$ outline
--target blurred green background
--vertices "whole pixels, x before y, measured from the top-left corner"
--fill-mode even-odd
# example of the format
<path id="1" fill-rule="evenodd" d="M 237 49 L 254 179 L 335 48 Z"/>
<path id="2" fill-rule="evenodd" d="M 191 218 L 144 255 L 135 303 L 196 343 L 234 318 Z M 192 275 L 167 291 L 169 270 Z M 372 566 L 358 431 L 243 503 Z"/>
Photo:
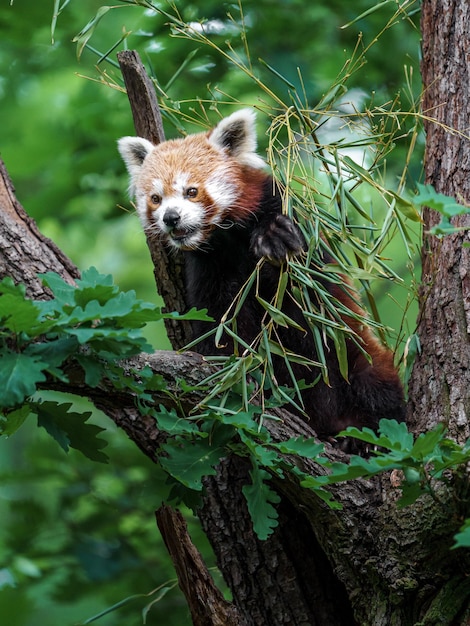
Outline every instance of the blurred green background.
<path id="1" fill-rule="evenodd" d="M 127 98 L 121 89 L 113 89 L 99 82 L 100 76 L 122 87 L 113 50 L 103 62 L 99 57 L 110 50 L 126 33 L 131 33 L 115 49 L 136 48 L 171 100 L 184 110 L 191 108 L 187 100 L 231 97 L 248 104 L 265 97 L 253 81 L 210 48 L 173 36 L 164 16 L 121 1 L 103 15 L 79 60 L 73 38 L 95 17 L 103 2 L 95 0 L 71 0 L 60 3 L 42 3 L 35 0 L 15 0 L 0 6 L 0 154 L 13 180 L 19 200 L 45 233 L 82 269 L 94 264 L 101 273 L 111 273 L 122 289 L 135 289 L 140 298 L 158 302 L 146 242 L 127 195 L 127 178 L 116 148 L 117 138 L 134 132 Z M 147 594 L 158 587 L 172 587 L 175 575 L 153 520 L 164 478 L 107 419 L 94 412 L 94 419 L 107 429 L 109 464 L 101 467 L 72 450 L 67 456 L 43 430 L 28 422 L 14 437 L 0 442 L 0 622 L 9 626 L 53 626 L 78 624 L 133 594 Z M 402 16 L 382 33 L 398 4 L 390 1 L 356 22 L 354 18 L 377 5 L 371 0 L 346 3 L 341 0 L 280 0 L 246 0 L 242 5 L 253 69 L 268 88 L 284 97 L 287 80 L 307 94 L 313 105 L 327 92 L 356 48 L 367 48 L 379 34 L 378 41 L 366 51 L 365 64 L 348 79 L 348 89 L 364 92 L 368 101 L 390 103 L 400 91 L 403 109 L 419 96 L 419 13 Z M 220 46 L 230 39 L 234 50 L 245 58 L 244 46 L 227 13 L 240 22 L 239 5 L 205 0 L 176 3 L 184 22 L 207 18 L 210 35 Z M 145 623 L 181 626 L 191 624 L 182 594 L 174 586 L 149 612 Z M 408 289 L 402 287 L 390 300 L 386 283 L 378 286 L 377 299 L 385 322 L 399 331 Z M 136 599 L 97 621 L 101 624 L 143 624 L 142 609 L 159 595 Z M 402 172 L 409 148 L 406 129 L 387 159 L 387 178 L 391 188 Z M 389 247 L 394 268 L 412 283 L 411 266 L 401 247 Z M 409 167 L 410 185 L 420 177 L 422 136 Z M 147 331 L 156 349 L 169 347 L 162 325 Z M 212 565 L 213 559 L 196 521 L 189 519 L 193 535 Z M 403 334 L 413 332 L 415 308 L 410 309 Z M 62 9 L 50 38 L 54 5 Z M 280 79 L 257 59 L 261 59 L 287 79 Z M 178 132 L 170 122 L 166 128 L 168 138 Z M 77 400 L 78 408 L 90 410 L 85 401 Z M 259 117 L 260 132 L 269 124 Z M 266 138 L 261 137 L 261 150 L 266 147 Z"/>

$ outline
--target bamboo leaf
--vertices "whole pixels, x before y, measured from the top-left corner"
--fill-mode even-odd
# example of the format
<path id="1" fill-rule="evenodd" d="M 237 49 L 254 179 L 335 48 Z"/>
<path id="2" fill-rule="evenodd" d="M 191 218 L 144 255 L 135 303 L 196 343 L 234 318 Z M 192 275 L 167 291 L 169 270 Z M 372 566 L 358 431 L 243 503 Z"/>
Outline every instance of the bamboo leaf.
<path id="1" fill-rule="evenodd" d="M 375 12 L 381 9 L 385 6 L 391 3 L 395 3 L 395 0 L 385 0 L 378 3 L 373 6 L 362 13 L 351 21 L 340 27 L 343 29 L 345 29 Z"/>
<path id="2" fill-rule="evenodd" d="M 257 295 L 256 298 L 261 305 L 269 314 L 275 323 L 281 326 L 286 327 L 292 327 L 303 332 L 306 330 L 301 326 L 294 320 L 285 314 L 279 309 L 275 307 Z"/>
<path id="3" fill-rule="evenodd" d="M 98 9 L 96 14 L 85 26 L 80 32 L 79 34 L 74 37 L 72 41 L 77 44 L 77 56 L 79 59 L 83 51 L 83 50 L 94 33 L 95 30 L 101 20 L 109 11 L 114 8 L 111 6 L 103 6 Z"/>

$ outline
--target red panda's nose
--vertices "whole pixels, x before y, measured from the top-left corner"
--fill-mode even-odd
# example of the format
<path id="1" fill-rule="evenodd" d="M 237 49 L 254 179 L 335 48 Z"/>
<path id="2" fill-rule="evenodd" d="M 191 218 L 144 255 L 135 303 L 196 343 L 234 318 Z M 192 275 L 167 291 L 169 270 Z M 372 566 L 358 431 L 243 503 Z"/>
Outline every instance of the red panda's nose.
<path id="1" fill-rule="evenodd" d="M 171 208 L 166 210 L 163 216 L 163 222 L 168 228 L 173 229 L 177 226 L 181 219 L 179 214 L 177 210 Z"/>

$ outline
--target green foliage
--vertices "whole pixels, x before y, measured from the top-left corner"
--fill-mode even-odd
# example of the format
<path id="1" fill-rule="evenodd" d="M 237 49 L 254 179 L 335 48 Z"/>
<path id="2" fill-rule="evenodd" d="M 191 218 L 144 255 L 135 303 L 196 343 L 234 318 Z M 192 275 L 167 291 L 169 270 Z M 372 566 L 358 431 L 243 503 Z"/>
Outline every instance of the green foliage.
<path id="1" fill-rule="evenodd" d="M 12 352 L 8 352 L 1 355 L 0 374 L 5 384 L 2 394 L 2 403 L 4 407 L 11 407 L 21 403 L 26 397 L 30 396 L 35 392 L 37 383 L 45 381 L 45 376 L 43 372 L 44 367 L 44 363 L 33 357 L 23 354 L 16 354 Z"/>
<path id="2" fill-rule="evenodd" d="M 113 7 L 109 6 L 103 6 L 98 9 L 96 14 L 80 32 L 74 39 L 77 44 L 77 56 L 80 57 L 85 47 L 92 36 L 100 21 Z"/>
<path id="3" fill-rule="evenodd" d="M 349 428 L 340 434 L 354 438 L 365 443 L 374 451 L 372 457 L 365 459 L 358 456 L 352 457 L 349 464 L 338 463 L 333 465 L 331 477 L 328 482 L 337 482 L 362 477 L 370 477 L 386 471 L 401 470 L 405 479 L 400 486 L 403 494 L 397 504 L 403 506 L 411 504 L 422 495 L 435 495 L 436 481 L 449 481 L 445 473 L 448 469 L 462 470 L 470 459 L 470 443 L 460 446 L 445 436 L 445 427 L 439 423 L 433 430 L 420 434 L 415 440 L 405 423 L 398 423 L 393 420 L 381 420 L 378 434 L 366 428 L 361 431 L 355 428 Z"/>
<path id="4" fill-rule="evenodd" d="M 279 443 L 273 442 L 269 432 L 263 424 L 263 420 L 272 419 L 271 415 L 263 413 L 261 407 L 251 404 L 244 410 L 239 409 L 239 396 L 233 390 L 220 400 L 213 400 L 208 410 L 196 413 L 182 421 L 175 412 L 161 407 L 153 413 L 160 428 L 172 436 L 162 446 L 159 461 L 169 476 L 169 485 L 173 485 L 171 498 L 192 507 L 199 503 L 199 495 L 203 488 L 203 477 L 215 474 L 215 468 L 226 455 L 236 454 L 250 460 L 252 467 L 250 474 L 252 482 L 243 489 L 255 530 L 264 539 L 269 536 L 277 525 L 277 513 L 274 506 L 278 501 L 278 496 L 268 484 L 269 478 L 273 476 L 283 479 L 286 471 L 300 472 L 286 460 L 286 455 L 313 459 L 322 464 L 328 461 L 322 456 L 325 446 L 314 441 L 298 438 Z M 324 490 L 323 481 L 310 485 L 324 501 L 331 502 L 331 495 Z"/>
<path id="5" fill-rule="evenodd" d="M 369 478 L 385 472 L 400 470 L 401 474 L 399 506 L 407 506 L 426 494 L 438 500 L 439 482 L 452 481 L 452 472 L 462 472 L 470 459 L 470 444 L 459 446 L 445 436 L 445 428 L 441 425 L 415 439 L 405 424 L 390 420 L 381 420 L 378 433 L 365 429 L 349 428 L 338 436 L 348 436 L 362 442 L 369 451 L 369 457 L 352 455 L 348 463 L 331 462 L 324 454 L 324 445 L 312 439 L 297 438 L 278 443 L 274 443 L 259 418 L 270 419 L 268 414 L 261 415 L 260 407 L 251 407 L 249 412 L 236 412 L 225 406 L 212 407 L 217 413 L 210 412 L 196 415 L 185 428 L 177 427 L 181 421 L 174 412 L 170 413 L 162 407 L 156 415 L 159 426 L 170 434 L 179 433 L 177 437 L 173 437 L 161 448 L 165 454 L 160 462 L 171 478 L 170 484 L 181 482 L 185 489 L 173 489 L 173 497 L 179 502 L 182 498 L 189 507 L 199 500 L 189 490 L 201 492 L 203 476 L 214 475 L 216 464 L 230 452 L 249 458 L 253 467 L 250 473 L 252 482 L 243 489 L 255 530 L 263 540 L 269 536 L 277 525 L 276 493 L 266 482 L 272 477 L 282 480 L 287 471 L 297 476 L 301 486 L 312 490 L 332 508 L 341 508 L 328 487 L 346 481 L 362 478 Z M 314 461 L 319 469 L 318 474 L 312 475 L 303 472 L 300 459 Z M 214 424 L 214 420 L 225 425 L 222 429 Z M 233 407 L 237 398 L 232 397 Z"/>
<path id="6" fill-rule="evenodd" d="M 416 206 L 423 207 L 428 207 L 438 212 L 441 217 L 440 223 L 430 229 L 429 233 L 440 237 L 464 230 L 468 230 L 468 227 L 458 227 L 452 224 L 450 220 L 457 216 L 470 214 L 470 207 L 459 204 L 454 198 L 437 192 L 431 185 L 424 185 L 418 184 L 418 194 L 413 197 L 413 202 Z"/>
<path id="7" fill-rule="evenodd" d="M 36 414 L 40 425 L 67 451 L 70 445 L 95 461 L 105 461 L 106 457 L 101 450 L 106 443 L 97 437 L 101 429 L 87 423 L 89 413 L 82 416 L 70 411 L 71 403 L 37 402 L 33 397 L 39 385 L 53 386 L 52 381 L 57 380 L 64 384 L 69 381 L 69 370 L 75 362 L 83 372 L 83 377 L 87 385 L 97 386 L 104 377 L 112 379 L 116 388 L 128 387 L 142 392 L 141 401 L 145 400 L 144 389 L 131 379 L 127 379 L 117 361 L 152 349 L 142 334 L 142 329 L 148 321 L 170 317 L 206 319 L 204 314 L 197 315 L 193 309 L 185 315 L 163 314 L 159 308 L 136 298 L 135 291 L 123 292 L 114 284 L 111 276 L 99 274 L 95 268 L 89 268 L 73 286 L 54 273 L 48 273 L 43 276 L 43 282 L 52 292 L 53 298 L 46 301 L 31 301 L 26 298 L 24 287 L 15 285 L 8 276 L 0 284 L 0 373 L 3 383 L 0 392 L 0 408 L 3 416 L 0 422 L 0 433 L 10 436 L 23 424 L 29 413 Z M 149 389 L 158 388 L 161 381 L 144 371 L 141 376 Z"/>
<path id="8" fill-rule="evenodd" d="M 470 548 L 470 518 L 465 521 L 465 522 L 458 533 L 455 536 L 455 543 L 453 547 L 454 549 L 459 547 Z"/>
<path id="9" fill-rule="evenodd" d="M 8 623 L 23 626 L 41 623 L 53 626 L 82 623 L 99 613 L 104 613 L 97 623 L 107 626 L 117 619 L 131 626 L 142 624 L 142 611 L 147 610 L 147 624 L 163 622 L 169 626 L 189 624 L 183 596 L 177 589 L 174 571 L 155 525 L 154 512 L 165 493 L 165 475 L 133 445 L 123 433 L 95 412 L 89 420 L 106 429 L 108 465 L 97 464 L 72 449 L 66 458 L 61 448 L 41 429 L 33 431 L 22 429 L 9 439 L 0 438 L 0 496 L 2 503 L 2 524 L 0 530 L 0 613 Z M 207 556 L 210 567 L 214 563 L 199 526 L 187 511 L 187 519 L 192 537 Z M 108 611 L 119 602 L 119 614 Z M 81 402 L 74 410 L 83 413 L 85 408 Z"/>
<path id="10" fill-rule="evenodd" d="M 327 487 L 344 481 L 371 477 L 384 472 L 400 470 L 403 474 L 399 504 L 403 506 L 411 504 L 420 496 L 429 495 L 435 497 L 437 481 L 447 481 L 445 471 L 451 469 L 458 472 L 470 459 L 470 446 L 461 447 L 446 438 L 442 425 L 414 439 L 404 423 L 382 420 L 378 434 L 366 428 L 362 431 L 352 428 L 340 434 L 360 440 L 370 452 L 370 457 L 352 456 L 349 463 L 331 463 L 324 454 L 324 446 L 316 441 L 299 438 L 280 443 L 274 443 L 264 425 L 265 420 L 273 419 L 265 399 L 264 409 L 248 402 L 240 409 L 240 396 L 248 398 L 254 389 L 248 384 L 245 388 L 238 378 L 234 378 L 234 367 L 242 368 L 229 358 L 222 374 L 222 382 L 215 387 L 220 395 L 215 402 L 214 388 L 203 403 L 209 410 L 189 416 L 191 420 L 184 422 L 174 413 L 162 408 L 155 414 L 159 427 L 169 434 L 175 435 L 163 447 L 164 456 L 161 462 L 173 481 L 182 483 L 186 490 L 175 488 L 172 493 L 176 499 L 182 498 L 188 506 L 197 501 L 187 490 L 201 491 L 203 477 L 214 473 L 216 464 L 230 452 L 249 458 L 253 467 L 251 474 L 252 483 L 243 490 L 256 531 L 265 539 L 278 524 L 275 509 L 275 492 L 265 483 L 269 475 L 282 480 L 286 471 L 294 472 L 303 487 L 311 489 L 331 507 L 340 508 Z M 309 459 L 322 468 L 317 476 L 303 473 L 297 462 L 291 465 L 288 456 Z M 287 398 L 279 394 L 270 398 L 271 405 L 284 404 Z M 259 361 L 253 360 L 255 373 Z M 237 390 L 234 383 L 242 387 Z"/>
<path id="11" fill-rule="evenodd" d="M 250 473 L 251 481 L 251 485 L 245 485 L 242 489 L 247 502 L 248 509 L 253 522 L 253 527 L 256 533 L 261 540 L 266 540 L 278 524 L 277 519 L 278 515 L 274 505 L 280 503 L 280 498 L 278 494 L 270 488 L 268 482 L 270 478 L 270 474 L 264 470 L 260 469 L 256 461 Z"/>
<path id="12" fill-rule="evenodd" d="M 92 461 L 101 462 L 107 462 L 108 458 L 101 450 L 108 444 L 105 440 L 98 438 L 99 434 L 105 430 L 95 425 L 86 424 L 92 412 L 81 414 L 70 410 L 72 403 L 61 404 L 50 401 L 34 402 L 34 411 L 37 415 L 38 425 L 44 428 L 59 444 L 64 451 L 68 452 L 70 447 L 79 450 Z"/>
<path id="13" fill-rule="evenodd" d="M 43 398 L 39 389 L 67 384 L 71 371 L 77 377 L 77 368 L 88 385 L 97 386 L 105 375 L 119 389 L 126 388 L 141 392 L 141 402 L 145 401 L 143 382 L 150 391 L 161 387 L 161 381 L 148 370 L 139 372 L 138 381 L 126 375 L 117 361 L 151 348 L 142 334 L 146 321 L 164 317 L 159 308 L 138 299 L 134 292 L 122 292 L 108 275 L 101 275 L 92 267 L 72 286 L 56 274 L 48 273 L 42 278 L 54 297 L 47 301 L 31 301 L 26 298 L 24 288 L 7 278 L 0 283 L 0 370 L 2 375 L 0 432 L 12 440 L 3 452 L 4 459 L 28 434 L 20 428 L 30 415 L 35 415 L 39 426 L 70 456 L 67 465 L 54 449 L 32 454 L 33 468 L 17 462 L 15 472 L 7 473 L 0 462 L 1 498 L 10 505 L 2 519 L 0 559 L 5 565 L 0 577 L 0 606 L 4 615 L 11 615 L 16 601 L 13 586 L 26 584 L 31 590 L 28 614 L 45 623 L 59 623 L 53 615 L 63 614 L 67 596 L 88 598 L 86 604 L 76 606 L 82 616 L 98 613 L 84 624 L 103 618 L 118 608 L 130 621 L 140 603 L 145 617 L 175 585 L 170 566 L 143 566 L 156 539 L 152 513 L 166 493 L 163 478 L 147 466 L 136 452 L 126 461 L 126 454 L 102 450 L 109 442 L 91 410 L 79 410 L 66 398 Z M 150 509 L 142 507 L 138 494 L 145 483 L 153 485 Z M 128 587 L 133 585 L 145 589 L 154 584 L 156 592 L 129 595 Z M 106 462 L 112 460 L 111 469 L 97 471 L 96 462 Z M 174 624 L 181 625 L 184 614 L 176 607 Z M 41 607 L 49 601 L 55 609 L 44 616 Z M 60 582 L 54 583 L 59 562 L 61 574 Z M 79 463 L 70 448 L 84 455 Z M 29 447 L 20 445 L 20 459 Z M 191 310 L 186 317 L 192 319 L 199 317 Z M 48 598 L 56 584 L 55 598 Z M 125 599 L 115 603 L 116 593 Z M 120 512 L 118 523 L 115 506 Z M 30 622 L 18 621 L 19 626 Z"/>
<path id="14" fill-rule="evenodd" d="M 208 441 L 209 433 L 198 431 L 196 437 L 193 432 L 190 438 L 181 437 L 172 438 L 170 442 L 162 446 L 163 455 L 160 461 L 163 468 L 186 487 L 196 491 L 202 491 L 202 479 L 206 476 L 215 475 L 215 467 L 226 454 L 226 444 L 234 437 L 234 429 L 215 428 Z"/>

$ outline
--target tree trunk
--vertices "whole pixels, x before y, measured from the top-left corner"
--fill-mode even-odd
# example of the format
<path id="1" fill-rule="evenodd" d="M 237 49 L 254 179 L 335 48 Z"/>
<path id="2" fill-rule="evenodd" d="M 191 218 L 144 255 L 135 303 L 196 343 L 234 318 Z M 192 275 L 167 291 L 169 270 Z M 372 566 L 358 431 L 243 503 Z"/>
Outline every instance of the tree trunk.
<path id="1" fill-rule="evenodd" d="M 441 238 L 425 235 L 422 257 L 422 278 L 420 319 L 418 331 L 423 352 L 417 362 L 410 388 L 410 406 L 409 421 L 416 431 L 423 431 L 442 421 L 448 426 L 450 435 L 462 444 L 470 435 L 469 413 L 470 405 L 470 249 L 462 244 L 469 241 L 469 230 Z M 433 185 L 437 191 L 454 197 L 464 204 L 470 204 L 470 143 L 469 139 L 470 115 L 469 107 L 470 97 L 470 5 L 468 0 L 422 0 L 422 73 L 424 88 L 423 111 L 428 120 L 425 124 L 426 138 L 425 170 L 426 182 Z M 440 221 L 433 210 L 424 210 L 425 231 Z M 453 219 L 456 226 L 470 227 L 470 215 Z"/>
<path id="2" fill-rule="evenodd" d="M 0 277 L 9 276 L 16 282 L 21 282 L 27 285 L 27 296 L 34 299 L 44 299 L 49 297 L 37 275 L 52 270 L 59 273 L 64 280 L 72 284 L 79 275 L 79 271 L 55 244 L 40 233 L 34 221 L 26 213 L 16 198 L 12 182 L 4 165 L 0 159 Z"/>
<path id="3" fill-rule="evenodd" d="M 293 475 L 272 481 L 281 498 L 279 527 L 266 542 L 259 541 L 254 533 L 241 490 L 247 480 L 248 468 L 245 459 L 227 458 L 221 462 L 217 476 L 205 480 L 206 494 L 200 516 L 224 577 L 232 590 L 233 602 L 229 605 L 214 588 L 201 561 L 192 548 L 180 516 L 164 508 L 158 521 L 177 568 L 181 587 L 185 590 L 195 624 L 286 625 L 359 626 L 466 625 L 470 624 L 470 561 L 467 552 L 449 550 L 463 515 L 469 515 L 465 485 L 455 483 L 439 491 L 439 502 L 425 496 L 406 509 L 396 509 L 397 496 L 388 474 L 371 480 L 357 480 L 330 488 L 343 509 L 333 511 L 312 492 L 300 487 Z M 423 296 L 419 331 L 423 348 L 410 385 L 411 404 L 410 421 L 417 433 L 445 419 L 452 437 L 460 441 L 468 435 L 469 368 L 469 249 L 462 247 L 463 234 L 439 240 L 427 236 L 423 252 Z M 463 131 L 469 128 L 467 63 L 457 65 L 468 53 L 469 8 L 466 0 L 435 2 L 423 0 L 423 74 L 426 86 L 425 109 L 436 118 Z M 43 237 L 19 209 L 6 173 L 2 171 L 0 195 L 0 271 L 26 283 L 32 297 L 48 297 L 35 272 L 53 269 L 72 281 L 79 273 L 54 245 Z M 468 140 L 457 134 L 445 133 L 442 125 L 427 123 L 426 178 L 440 190 L 468 198 Z M 119 424 L 146 454 L 153 458 L 160 435 L 154 421 L 139 415 L 134 396 L 115 394 L 104 380 L 97 389 L 88 389 L 80 376 L 70 372 L 69 390 L 87 395 Z M 180 378 L 205 376 L 209 367 L 200 356 L 168 354 L 134 359 L 131 364 L 137 368 L 146 365 L 166 375 L 169 386 Z M 168 306 L 175 309 L 175 302 L 185 303 L 177 265 L 176 290 L 168 282 L 173 261 L 154 254 L 156 277 Z M 285 412 L 279 412 L 280 421 L 268 423 L 274 442 L 290 437 L 315 435 L 308 424 Z M 152 136 L 156 117 L 150 104 L 148 116 L 138 132 Z M 146 107 L 149 91 L 132 93 L 134 83 L 126 81 L 131 99 Z M 302 470 L 315 476 L 325 471 L 312 461 L 305 461 Z M 178 349 L 188 333 L 174 330 L 171 340 Z M 346 459 L 340 451 L 327 450 L 331 459 Z M 426 228 L 436 220 L 430 211 L 426 212 Z M 55 385 L 64 391 L 64 382 Z"/>

